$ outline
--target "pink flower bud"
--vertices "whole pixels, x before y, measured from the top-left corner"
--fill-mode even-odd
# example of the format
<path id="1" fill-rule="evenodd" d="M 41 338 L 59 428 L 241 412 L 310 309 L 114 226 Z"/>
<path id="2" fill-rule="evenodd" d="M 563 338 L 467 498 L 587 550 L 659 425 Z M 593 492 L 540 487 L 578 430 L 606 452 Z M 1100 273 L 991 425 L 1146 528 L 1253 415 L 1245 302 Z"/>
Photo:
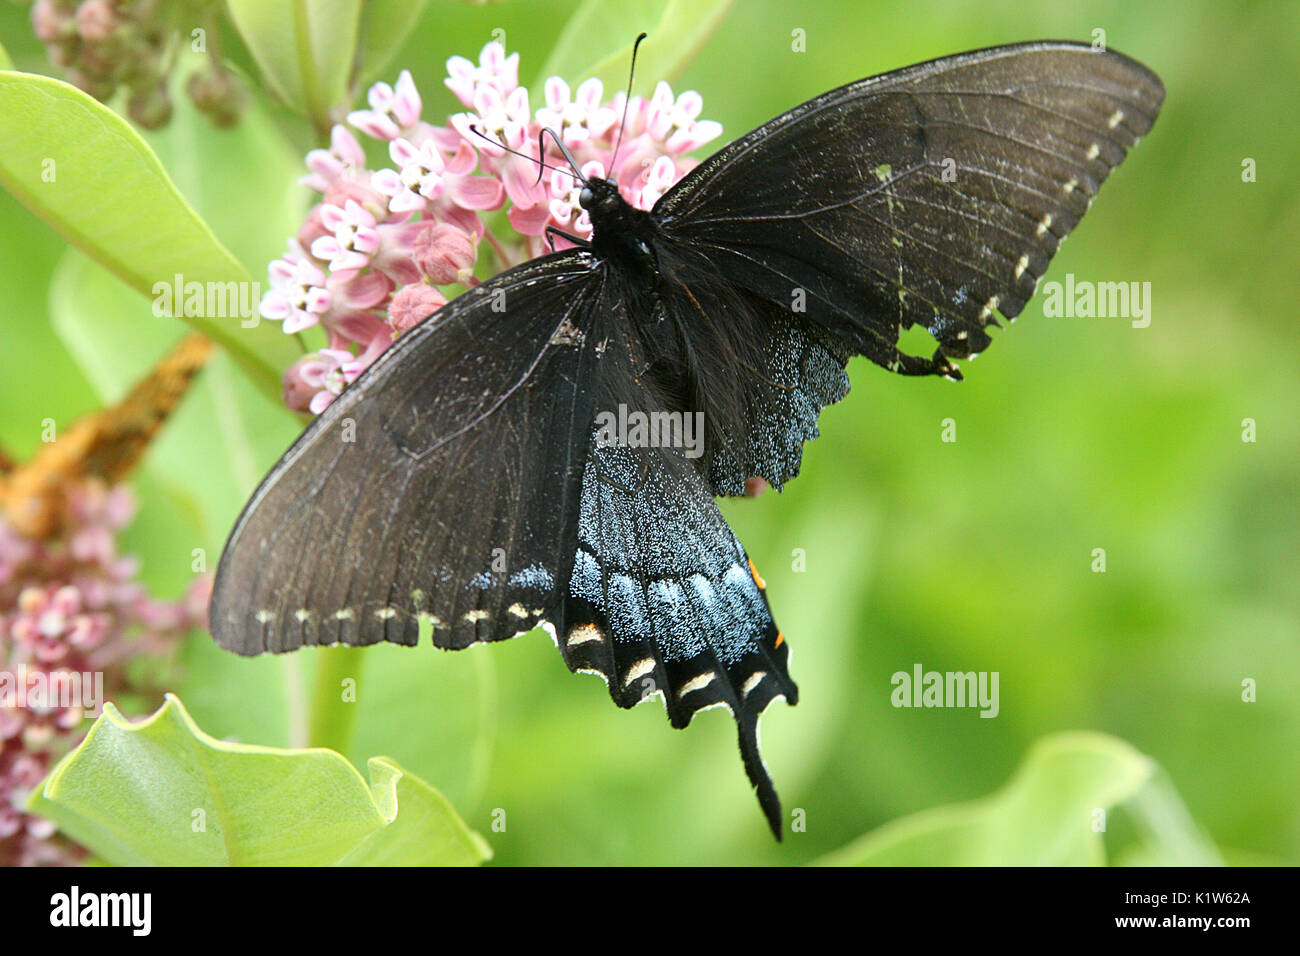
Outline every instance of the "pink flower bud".
<path id="1" fill-rule="evenodd" d="M 420 269 L 436 286 L 454 283 L 467 284 L 477 258 L 477 250 L 475 240 L 463 230 L 448 224 L 437 224 L 420 232 L 413 244 L 413 254 Z"/>
<path id="2" fill-rule="evenodd" d="M 416 283 L 405 286 L 397 291 L 390 306 L 388 321 L 395 333 L 402 333 L 417 325 L 444 305 L 447 300 L 436 288 L 422 283 Z"/>
<path id="3" fill-rule="evenodd" d="M 298 412 L 307 412 L 313 397 L 320 388 L 319 382 L 311 383 L 304 380 L 303 375 L 304 369 L 310 367 L 314 368 L 319 362 L 319 357 L 312 352 L 298 360 L 286 370 L 282 378 L 283 400 L 288 407 Z"/>
<path id="4" fill-rule="evenodd" d="M 76 12 L 76 20 L 78 31 L 89 42 L 98 43 L 106 41 L 118 26 L 118 16 L 111 0 L 83 0 Z"/>
<path id="5" fill-rule="evenodd" d="M 68 38 L 69 34 L 74 32 L 74 19 L 54 0 L 37 0 L 31 11 L 31 22 L 34 33 L 43 44 L 54 44 Z"/>
<path id="6" fill-rule="evenodd" d="M 296 237 L 299 244 L 304 250 L 310 250 L 312 244 L 316 239 L 331 233 L 321 220 L 321 204 L 317 204 L 307 215 L 299 229 Z"/>

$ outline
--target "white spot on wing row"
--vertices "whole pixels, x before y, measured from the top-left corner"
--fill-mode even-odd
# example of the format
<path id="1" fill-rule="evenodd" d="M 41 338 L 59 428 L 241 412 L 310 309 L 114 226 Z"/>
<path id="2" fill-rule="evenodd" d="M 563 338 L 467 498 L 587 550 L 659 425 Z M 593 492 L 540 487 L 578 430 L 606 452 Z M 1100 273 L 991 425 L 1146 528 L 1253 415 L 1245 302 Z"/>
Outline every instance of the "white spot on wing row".
<path id="1" fill-rule="evenodd" d="M 566 638 L 566 647 L 573 647 L 602 639 L 601 633 L 594 625 L 586 624 L 571 629 Z"/>
<path id="2" fill-rule="evenodd" d="M 716 673 L 712 671 L 708 671 L 693 678 L 685 683 L 678 692 L 678 698 L 680 699 L 693 692 L 702 689 L 712 683 L 716 677 Z"/>
<path id="3" fill-rule="evenodd" d="M 625 678 L 623 684 L 625 689 L 638 679 L 652 673 L 655 667 L 655 661 L 651 658 L 643 658 L 632 665 Z"/>

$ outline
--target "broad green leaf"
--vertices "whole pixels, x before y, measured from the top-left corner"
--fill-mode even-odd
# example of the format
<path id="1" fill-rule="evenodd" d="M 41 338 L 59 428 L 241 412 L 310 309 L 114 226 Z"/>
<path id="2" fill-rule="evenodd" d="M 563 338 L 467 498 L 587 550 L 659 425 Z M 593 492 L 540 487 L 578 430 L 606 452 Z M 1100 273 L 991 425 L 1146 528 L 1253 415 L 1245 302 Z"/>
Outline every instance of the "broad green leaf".
<path id="1" fill-rule="evenodd" d="M 320 130 L 328 129 L 333 119 L 333 111 L 347 104 L 349 81 L 355 60 L 362 5 L 359 0 L 246 0 L 228 0 L 226 8 L 271 88 L 287 103 L 306 114 Z"/>
<path id="2" fill-rule="evenodd" d="M 107 268 L 137 292 L 152 297 L 158 283 L 171 284 L 178 275 L 187 283 L 203 283 L 205 288 L 249 288 L 250 274 L 220 242 L 172 183 L 155 153 L 120 116 L 69 84 L 42 76 L 0 71 L 0 172 L 0 183 L 67 240 Z M 267 322 L 245 329 L 237 317 L 186 315 L 183 319 L 224 346 L 269 391 L 278 390 L 278 369 L 290 364 L 299 353 L 297 345 Z"/>
<path id="3" fill-rule="evenodd" d="M 1101 865 L 1106 862 L 1102 833 L 1094 828 L 1113 807 L 1135 798 L 1154 777 L 1158 765 L 1123 741 L 1101 734 L 1074 731 L 1046 737 L 1033 746 L 1018 772 L 1002 789 L 987 798 L 925 811 L 897 820 L 821 860 L 828 865 L 945 865 L 968 866 L 1009 865 Z"/>
<path id="4" fill-rule="evenodd" d="M 596 75 L 605 83 L 607 96 L 626 84 L 633 42 L 640 31 L 648 34 L 637 55 L 637 87 L 645 91 L 661 80 L 673 81 L 691 61 L 727 14 L 733 0 L 586 0 L 574 13 L 552 49 L 535 87 L 540 90 L 543 79 L 556 74 L 572 82 Z"/>
<path id="5" fill-rule="evenodd" d="M 379 809 L 389 823 L 387 827 L 370 835 L 339 861 L 343 866 L 475 865 L 492 857 L 490 846 L 478 833 L 468 828 L 445 797 L 423 780 L 405 771 L 390 758 L 378 757 L 367 761 L 372 791 Z"/>
<path id="6" fill-rule="evenodd" d="M 219 741 L 200 730 L 175 696 L 171 695 L 150 718 L 131 724 L 109 703 L 76 749 L 63 758 L 28 802 L 28 809 L 57 823 L 62 830 L 110 863 L 121 865 L 473 865 L 491 856 L 485 841 L 467 828 L 439 792 L 384 757 L 368 761 L 369 785 L 341 755 L 329 750 L 285 750 Z"/>
<path id="7" fill-rule="evenodd" d="M 197 537 L 172 535 L 173 559 L 188 570 L 191 548 L 201 547 L 214 557 L 237 513 L 268 465 L 275 460 L 302 427 L 300 421 L 283 406 L 279 388 L 258 391 L 220 353 L 214 355 L 145 457 L 145 467 L 163 484 L 185 491 L 194 501 L 201 522 Z M 286 236 L 295 233 L 303 212 L 305 192 L 294 184 L 302 165 L 255 104 L 235 130 L 217 129 L 199 114 L 178 89 L 176 111 L 167 129 L 150 136 L 180 190 L 247 265 L 264 273 L 266 260 L 282 251 Z M 151 306 L 109 272 L 76 251 L 68 249 L 55 272 L 49 295 L 51 322 L 105 405 L 117 401 L 181 337 L 182 329 L 170 318 L 155 316 Z M 256 313 L 260 283 L 239 286 L 243 302 L 232 311 Z M 271 359 L 279 360 L 280 338 L 295 356 L 299 345 L 273 322 L 263 323 L 277 338 Z M 278 380 L 284 366 L 266 362 L 266 374 Z"/>
<path id="8" fill-rule="evenodd" d="M 381 76 L 419 19 L 427 5 L 427 0 L 368 0 L 363 7 L 360 33 L 359 70 L 360 84 L 364 86 Z"/>

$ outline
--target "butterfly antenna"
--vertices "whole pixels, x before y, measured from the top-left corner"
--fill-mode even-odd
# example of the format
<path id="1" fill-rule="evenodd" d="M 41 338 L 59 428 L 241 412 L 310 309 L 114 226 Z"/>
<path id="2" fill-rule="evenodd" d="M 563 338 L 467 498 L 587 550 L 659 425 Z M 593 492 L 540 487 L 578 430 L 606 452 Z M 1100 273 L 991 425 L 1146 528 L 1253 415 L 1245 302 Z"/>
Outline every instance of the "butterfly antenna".
<path id="1" fill-rule="evenodd" d="M 540 182 L 542 170 L 557 171 L 558 167 L 552 166 L 544 162 L 541 158 L 531 156 L 518 150 L 513 149 L 486 134 L 477 125 L 472 125 L 468 128 L 476 135 L 488 142 L 502 149 L 508 153 L 538 164 L 539 168 L 538 182 Z M 539 139 L 539 153 L 540 151 L 540 137 Z"/>
<path id="2" fill-rule="evenodd" d="M 539 155 L 545 155 L 543 147 L 543 138 L 549 133 L 552 140 L 572 169 L 574 176 L 585 186 L 589 185 L 587 178 L 583 175 L 577 162 L 570 151 L 561 140 L 554 130 L 545 127 L 539 132 L 538 139 Z M 538 182 L 540 182 L 542 171 L 539 167 Z M 556 167 L 546 167 L 542 164 L 546 168 L 556 169 Z"/>
<path id="3" fill-rule="evenodd" d="M 628 109 L 630 104 L 637 54 L 640 45 L 647 37 L 647 33 L 643 32 L 635 39 L 632 55 L 632 60 L 629 73 L 629 78 L 622 115 L 620 119 L 618 138 L 610 161 L 610 178 L 616 178 L 617 168 L 616 162 L 626 124 Z"/>

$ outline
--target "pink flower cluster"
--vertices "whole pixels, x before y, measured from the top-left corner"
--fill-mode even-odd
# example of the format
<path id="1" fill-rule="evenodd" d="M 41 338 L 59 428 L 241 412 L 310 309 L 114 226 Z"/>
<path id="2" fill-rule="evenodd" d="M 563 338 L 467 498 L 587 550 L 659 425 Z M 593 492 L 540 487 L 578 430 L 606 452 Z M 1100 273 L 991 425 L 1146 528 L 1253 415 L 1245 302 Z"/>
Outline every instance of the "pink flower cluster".
<path id="1" fill-rule="evenodd" d="M 84 855 L 80 849 L 55 835 L 52 824 L 23 812 L 25 798 L 42 780 L 55 762 L 81 739 L 86 727 L 81 706 L 61 706 L 47 695 L 17 691 L 18 687 L 55 686 L 68 675 L 102 674 L 104 695 L 111 697 L 135 688 L 126 671 L 129 660 L 168 649 L 188 630 L 205 625 L 210 578 L 200 578 L 181 602 L 154 600 L 135 579 L 139 563 L 117 553 L 116 534 L 131 518 L 135 506 L 125 486 L 108 490 L 101 483 L 90 482 L 74 487 L 67 495 L 66 531 L 56 540 L 38 541 L 21 536 L 0 517 L 0 728 L 0 866 L 74 863 Z"/>
<path id="2" fill-rule="evenodd" d="M 35 0 L 29 16 L 34 34 L 44 45 L 51 63 L 64 68 L 67 81 L 106 103 L 120 91 L 126 91 L 126 113 L 143 128 L 156 129 L 166 126 L 174 112 L 168 84 L 179 63 L 191 63 L 193 58 L 176 56 L 179 45 L 190 48 L 196 23 L 215 29 L 215 21 L 201 8 L 212 5 L 205 0 L 175 0 L 165 3 L 130 0 Z M 249 99 L 245 91 L 221 60 L 219 38 L 215 35 L 205 41 L 210 45 L 208 54 L 189 77 L 185 88 L 192 102 L 219 126 L 235 124 Z"/>
<path id="3" fill-rule="evenodd" d="M 330 147 L 309 152 L 303 184 L 322 194 L 282 258 L 270 264 L 271 289 L 263 298 L 260 312 L 292 334 L 320 325 L 327 335 L 327 346 L 300 359 L 284 375 L 284 399 L 291 408 L 318 414 L 403 332 L 479 281 L 475 274 L 481 242 L 491 247 L 496 271 L 549 251 L 544 234 L 549 225 L 585 239 L 592 226 L 577 202 L 580 186 L 549 138 L 538 155 L 540 130 L 552 129 L 575 156 L 585 176 L 614 176 L 629 203 L 647 209 L 696 164 L 685 156 L 721 134 L 720 124 L 699 119 L 703 99 L 693 91 L 677 96 L 662 82 L 649 99 L 618 94 L 606 103 L 601 81 L 589 78 L 574 91 L 558 76 L 546 80 L 543 105 L 532 111 L 528 90 L 518 84 L 518 58 L 493 41 L 483 49 L 478 64 L 461 57 L 450 58 L 445 83 L 465 108 L 440 127 L 421 120 L 422 100 L 408 71 L 402 71 L 395 86 L 380 82 L 369 90 L 367 109 L 350 113 L 347 123 L 365 136 L 387 143 L 393 167 L 370 171 L 360 142 L 344 124 L 333 127 Z M 627 117 L 614 169 L 614 151 L 625 104 Z M 558 168 L 538 180 L 539 159 Z M 483 218 L 505 208 L 505 217 Z"/>

